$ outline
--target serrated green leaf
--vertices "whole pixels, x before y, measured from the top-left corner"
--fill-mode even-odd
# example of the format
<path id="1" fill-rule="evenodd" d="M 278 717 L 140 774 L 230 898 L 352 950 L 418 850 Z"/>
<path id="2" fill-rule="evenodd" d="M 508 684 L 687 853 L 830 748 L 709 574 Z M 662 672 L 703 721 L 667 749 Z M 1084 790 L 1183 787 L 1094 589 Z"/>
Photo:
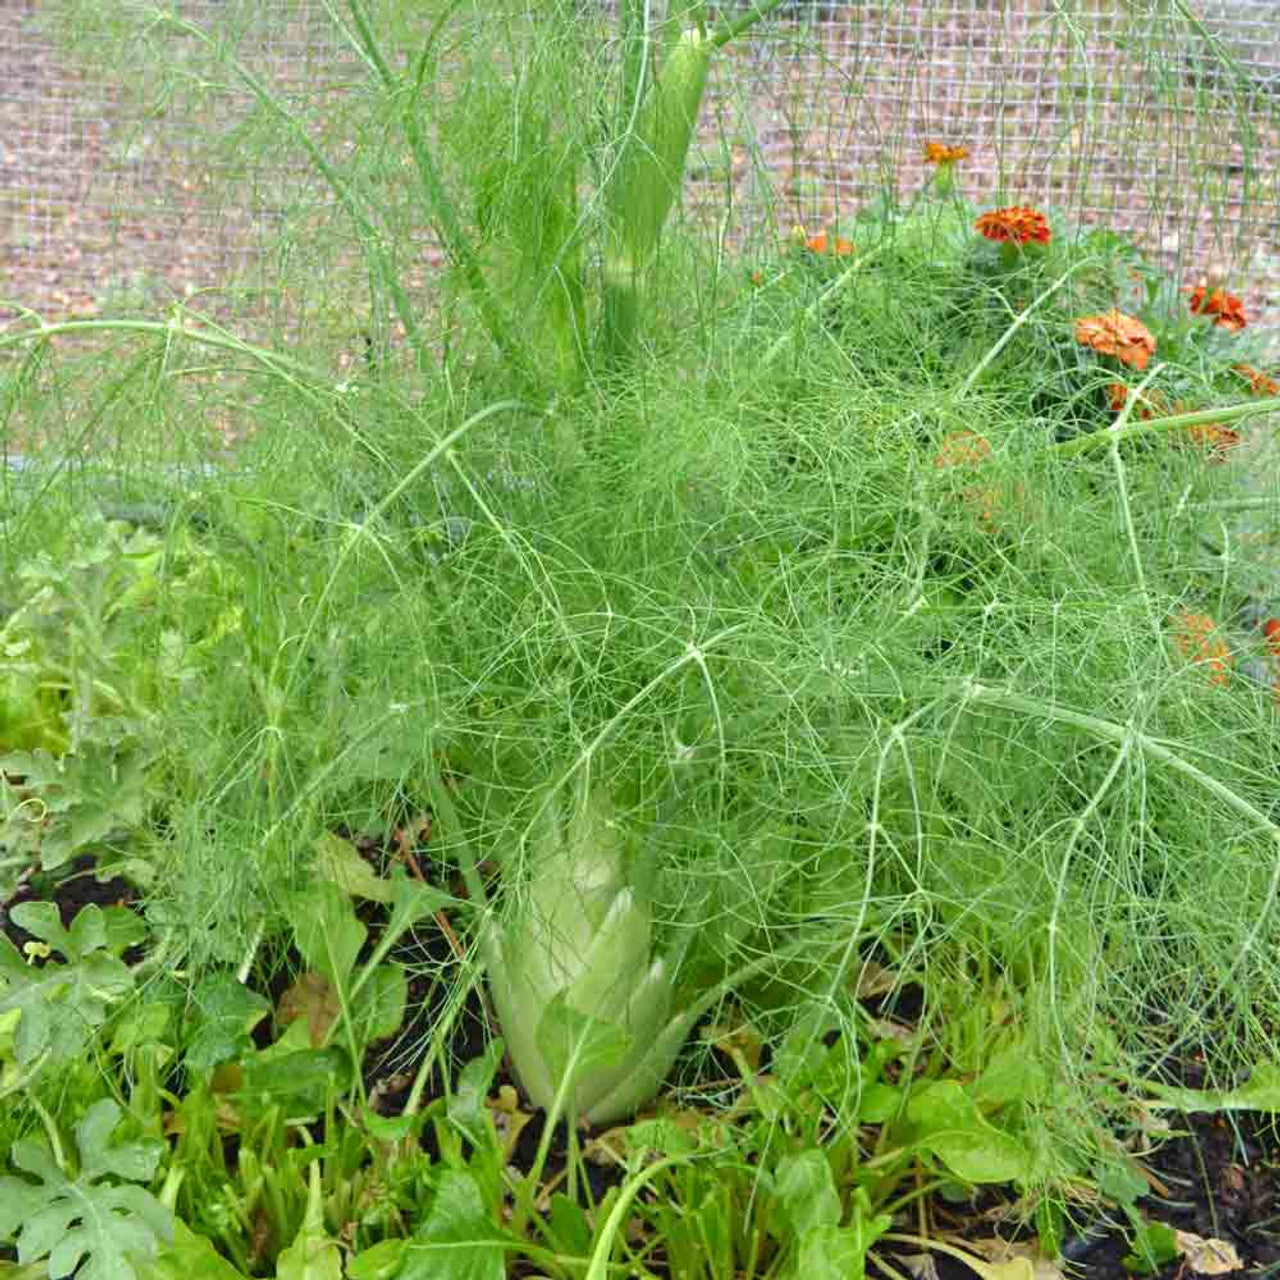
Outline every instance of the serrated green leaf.
<path id="1" fill-rule="evenodd" d="M 1159 1101 L 1156 1105 L 1171 1107 L 1190 1112 L 1257 1111 L 1275 1114 L 1280 1111 L 1280 1063 L 1263 1062 L 1254 1066 L 1246 1083 L 1236 1089 L 1224 1091 L 1197 1090 L 1149 1082 L 1145 1086 Z"/>
<path id="2" fill-rule="evenodd" d="M 73 1178 L 62 1170 L 45 1144 L 27 1140 L 13 1144 L 12 1164 L 38 1181 L 9 1177 L 0 1179 L 0 1237 L 16 1238 L 20 1264 L 34 1263 L 47 1255 L 50 1280 L 76 1275 L 78 1280 L 139 1280 L 133 1259 L 154 1259 L 161 1245 L 173 1239 L 172 1214 L 138 1183 L 151 1180 L 165 1148 L 162 1142 L 113 1143 L 111 1139 L 123 1111 L 113 1099 L 103 1099 L 90 1108 L 75 1129 L 81 1172 Z M 129 1179 L 118 1184 L 101 1181 L 108 1176 Z"/>
<path id="3" fill-rule="evenodd" d="M 76 1056 L 106 1021 L 110 1013 L 133 989 L 133 976 L 121 960 L 101 948 L 108 940 L 101 910 L 94 905 L 81 910 L 69 932 L 62 927 L 56 907 L 49 903 L 26 903 L 14 908 L 11 914 L 15 922 L 72 959 L 68 964 L 49 962 L 40 967 L 27 964 L 7 937 L 0 935 L 0 1014 L 16 1009 L 22 1014 L 14 1035 L 14 1056 L 20 1067 L 28 1068 L 43 1058 L 50 1067 L 65 1064 Z"/>

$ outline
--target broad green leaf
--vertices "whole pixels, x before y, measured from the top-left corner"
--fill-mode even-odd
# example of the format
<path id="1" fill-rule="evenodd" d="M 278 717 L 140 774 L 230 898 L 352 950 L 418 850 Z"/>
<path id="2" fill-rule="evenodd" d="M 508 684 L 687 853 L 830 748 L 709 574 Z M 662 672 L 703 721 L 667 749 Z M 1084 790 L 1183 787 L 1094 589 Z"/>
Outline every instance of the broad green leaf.
<path id="1" fill-rule="evenodd" d="M 362 1114 L 362 1123 L 371 1138 L 378 1142 L 395 1143 L 403 1141 L 421 1127 L 425 1113 L 419 1112 L 414 1115 L 383 1116 L 367 1108 Z"/>
<path id="2" fill-rule="evenodd" d="M 392 910 L 386 927 L 389 934 L 397 937 L 420 920 L 452 904 L 455 900 L 448 895 L 430 886 L 409 878 L 402 868 L 396 868 L 389 883 L 392 893 Z"/>
<path id="3" fill-rule="evenodd" d="M 1142 1223 L 1135 1232 L 1131 1241 L 1131 1251 L 1121 1259 L 1124 1268 L 1139 1274 L 1150 1274 L 1178 1258 L 1181 1252 L 1175 1230 L 1161 1223 Z"/>
<path id="4" fill-rule="evenodd" d="M 477 1178 L 468 1170 L 448 1169 L 441 1174 L 427 1219 L 412 1239 L 399 1280 L 504 1280 L 506 1272 L 503 1238 L 486 1207 Z"/>
<path id="5" fill-rule="evenodd" d="M 241 1272 L 218 1253 L 208 1239 L 195 1233 L 179 1219 L 175 1221 L 173 1241 L 152 1261 L 137 1263 L 136 1268 L 139 1280 L 246 1280 Z"/>
<path id="6" fill-rule="evenodd" d="M 1046 1100 L 1049 1090 L 1049 1079 L 1043 1066 L 1036 1060 L 1023 1041 L 1018 1040 L 996 1052 L 975 1083 L 975 1094 L 979 1102 L 999 1106 L 1020 1102 L 1036 1103 Z"/>
<path id="7" fill-rule="evenodd" d="M 357 1043 L 363 1046 L 394 1035 L 399 1029 L 404 1017 L 408 992 L 407 978 L 403 966 L 385 961 L 372 971 L 357 995 L 353 998 L 351 1011 Z"/>
<path id="8" fill-rule="evenodd" d="M 197 982 L 191 998 L 191 1005 L 194 1030 L 189 1037 L 186 1054 L 187 1066 L 198 1072 L 208 1071 L 224 1062 L 237 1060 L 254 1049 L 250 1031 L 271 1010 L 269 1001 L 243 984 L 230 972 L 208 975 Z"/>
<path id="9" fill-rule="evenodd" d="M 409 1247 L 408 1240 L 385 1240 L 361 1252 L 349 1261 L 347 1269 L 347 1280 L 399 1280 L 403 1273 L 402 1268 L 405 1255 Z"/>
<path id="10" fill-rule="evenodd" d="M 0 1260 L 0 1280 L 48 1280 L 49 1274 L 47 1263 L 42 1262 L 25 1265 L 9 1261 Z"/>
<path id="11" fill-rule="evenodd" d="M 865 1086 L 858 1101 L 858 1114 L 861 1122 L 871 1124 L 887 1122 L 897 1115 L 902 1104 L 902 1089 L 881 1082 Z"/>
<path id="12" fill-rule="evenodd" d="M 502 1040 L 494 1040 L 484 1053 L 466 1064 L 460 1074 L 454 1091 L 447 1104 L 447 1117 L 478 1148 L 486 1145 L 492 1133 L 492 1122 L 485 1104 L 504 1051 Z"/>
<path id="13" fill-rule="evenodd" d="M 45 870 L 59 869 L 119 829 L 139 826 L 152 799 L 147 787 L 147 757 L 134 740 L 133 727 L 121 724 L 114 731 L 102 721 L 96 726 L 99 739 L 82 742 L 75 752 L 54 756 L 44 749 L 0 757 L 0 771 L 25 778 L 22 788 L 9 790 L 18 796 L 32 795 L 40 799 L 39 807 L 14 808 L 8 801 L 0 814 L 6 828 L 6 840 L 37 853 Z M 28 813 L 40 813 L 40 821 L 23 821 Z"/>
<path id="14" fill-rule="evenodd" d="M 891 1217 L 884 1214 L 866 1221 L 859 1215 L 850 1227 L 820 1226 L 809 1230 L 801 1237 L 792 1274 L 796 1280 L 862 1280 L 866 1273 L 866 1259 L 868 1251 L 893 1222 Z"/>
<path id="15" fill-rule="evenodd" d="M 576 1201 L 571 1200 L 562 1193 L 557 1192 L 552 1196 L 549 1214 L 550 1226 L 562 1250 L 572 1256 L 587 1257 L 591 1250 L 593 1230 L 584 1210 Z"/>
<path id="16" fill-rule="evenodd" d="M 655 1155 L 659 1157 L 689 1154 L 698 1148 L 698 1140 L 689 1130 L 664 1117 L 634 1122 L 625 1128 L 624 1137 L 628 1153 L 633 1156 L 650 1157 Z"/>
<path id="17" fill-rule="evenodd" d="M 907 1120 L 914 1129 L 918 1145 L 931 1153 L 962 1179 L 971 1183 L 997 1183 L 1017 1181 L 1029 1177 L 1032 1165 L 1032 1155 L 1024 1144 L 987 1122 L 982 1116 L 974 1100 L 956 1080 L 940 1080 L 914 1091 L 907 1104 Z"/>
<path id="18" fill-rule="evenodd" d="M 112 1143 L 111 1137 L 123 1113 L 114 1099 L 103 1099 L 91 1107 L 74 1130 L 81 1172 L 74 1178 L 60 1168 L 45 1142 L 25 1139 L 14 1143 L 10 1159 L 14 1167 L 36 1179 L 0 1177 L 0 1238 L 17 1238 L 19 1263 L 31 1264 L 47 1256 L 50 1280 L 76 1275 L 78 1280 L 139 1280 L 134 1260 L 155 1259 L 161 1245 L 173 1239 L 173 1215 L 141 1185 L 153 1178 L 164 1149 L 163 1142 Z M 108 1177 L 128 1180 L 119 1183 L 101 1181 Z"/>
<path id="19" fill-rule="evenodd" d="M 820 1150 L 808 1150 L 799 1155 L 786 1157 L 779 1162 L 775 1177 L 775 1194 L 795 1236 L 801 1240 L 817 1229 L 838 1227 L 842 1214 L 841 1203 L 829 1162 Z"/>
<path id="20" fill-rule="evenodd" d="M 351 1083 L 351 1069 L 348 1057 L 341 1049 L 332 1046 L 321 1050 L 306 1048 L 280 1053 L 266 1051 L 251 1055 L 242 1061 L 242 1094 L 259 1106 L 279 1105 L 291 1114 L 321 1112 L 331 1099 L 345 1094 Z M 298 1029 L 305 1038 L 308 1034 L 305 1023 L 299 1022 L 289 1029 L 291 1034 Z"/>
<path id="21" fill-rule="evenodd" d="M 343 1280 L 342 1253 L 338 1242 L 327 1234 L 324 1224 L 319 1163 L 310 1164 L 308 1199 L 303 1224 L 290 1246 L 280 1254 L 277 1263 L 277 1280 Z"/>
<path id="22" fill-rule="evenodd" d="M 294 933 L 295 942 L 308 967 L 324 975 L 340 989 L 346 988 L 367 934 L 365 927 L 356 917 L 349 898 L 336 884 L 317 880 L 287 900 L 286 911 Z"/>

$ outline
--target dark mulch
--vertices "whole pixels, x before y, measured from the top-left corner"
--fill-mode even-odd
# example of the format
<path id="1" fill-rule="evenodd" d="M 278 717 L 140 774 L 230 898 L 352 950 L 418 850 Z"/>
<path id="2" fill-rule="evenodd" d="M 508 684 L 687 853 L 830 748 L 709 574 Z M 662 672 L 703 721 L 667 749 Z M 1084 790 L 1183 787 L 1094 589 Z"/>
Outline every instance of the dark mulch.
<path id="1" fill-rule="evenodd" d="M 1271 1274 L 1280 1262 L 1280 1134 L 1274 1117 L 1255 1114 L 1228 1116 L 1202 1113 L 1180 1117 L 1176 1124 L 1187 1135 L 1165 1143 L 1148 1163 L 1170 1194 L 1146 1198 L 1141 1205 L 1149 1220 L 1208 1239 L 1220 1240 L 1234 1246 L 1246 1273 Z M 1122 1230 L 1102 1219 L 1070 1242 L 1069 1259 L 1080 1264 L 1090 1280 L 1129 1276 L 1121 1261 L 1129 1249 Z M 1162 1278 L 1196 1274 L 1179 1261 L 1160 1271 Z"/>
<path id="2" fill-rule="evenodd" d="M 10 918 L 10 911 L 24 902 L 53 901 L 58 905 L 63 926 L 68 928 L 80 910 L 89 905 L 101 907 L 117 906 L 134 907 L 139 901 L 137 890 L 130 882 L 119 878 L 98 879 L 94 873 L 94 860 L 90 857 L 80 857 L 68 869 L 57 876 L 39 873 L 26 877 L 8 898 L 0 902 L 0 929 L 19 949 L 35 939 Z"/>

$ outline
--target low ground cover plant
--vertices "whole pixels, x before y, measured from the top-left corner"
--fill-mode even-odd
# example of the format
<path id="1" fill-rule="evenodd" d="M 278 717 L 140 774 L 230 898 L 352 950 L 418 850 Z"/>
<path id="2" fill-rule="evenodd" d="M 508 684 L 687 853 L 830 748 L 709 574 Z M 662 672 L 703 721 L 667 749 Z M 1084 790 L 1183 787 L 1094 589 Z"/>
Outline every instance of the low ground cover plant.
<path id="1" fill-rule="evenodd" d="M 1221 284 L 1169 280 L 1126 239 L 1025 202 L 976 205 L 964 198 L 964 140 L 932 143 L 928 183 L 833 226 L 784 229 L 757 259 L 730 257 L 672 221 L 706 75 L 746 22 L 683 5 L 661 29 L 624 2 L 613 75 L 582 62 L 583 27 L 564 6 L 501 16 L 444 5 L 422 32 L 351 0 L 343 28 L 371 76 L 369 133 L 339 165 L 233 54 L 215 51 L 328 183 L 366 258 L 376 359 L 336 373 L 322 342 L 254 342 L 183 308 L 161 319 L 19 325 L 0 337 L 5 423 L 52 444 L 4 482 L 0 697 L 0 1067 L 1 1231 L 16 1275 L 318 1278 L 901 1275 L 929 1250 L 1005 1280 L 1054 1263 L 1086 1227 L 1118 1222 L 1133 1270 L 1152 1270 L 1196 1247 L 1149 1209 L 1147 1157 L 1174 1109 L 1275 1110 L 1278 663 L 1265 547 L 1240 532 L 1239 512 L 1271 502 L 1266 418 L 1280 403 L 1241 302 Z M 396 203 L 381 207 L 389 120 L 416 200 L 448 252 L 438 317 L 399 281 Z M 233 459 L 206 473 L 192 432 L 156 460 L 169 424 L 205 421 L 226 396 L 246 429 Z M 164 49 L 204 47 L 210 35 L 164 13 L 126 29 Z M 478 72 L 422 115 L 425 89 L 462 50 Z"/>

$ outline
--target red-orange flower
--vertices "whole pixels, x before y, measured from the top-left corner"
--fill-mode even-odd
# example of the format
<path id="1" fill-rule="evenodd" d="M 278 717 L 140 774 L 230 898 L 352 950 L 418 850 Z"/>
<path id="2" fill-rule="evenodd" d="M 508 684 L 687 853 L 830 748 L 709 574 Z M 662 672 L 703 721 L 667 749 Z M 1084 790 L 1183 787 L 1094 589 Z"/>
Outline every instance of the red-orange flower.
<path id="1" fill-rule="evenodd" d="M 1232 365 L 1232 370 L 1248 380 L 1250 389 L 1253 394 L 1269 397 L 1280 397 L 1280 383 L 1274 378 L 1244 363 Z"/>
<path id="2" fill-rule="evenodd" d="M 1167 411 L 1167 404 L 1160 390 L 1151 390 L 1142 393 L 1139 398 L 1141 402 L 1135 412 L 1135 416 L 1143 420 L 1149 420 L 1157 415 L 1164 415 Z M 1124 408 L 1130 394 L 1129 389 L 1125 384 L 1116 382 L 1107 385 L 1107 391 L 1111 412 L 1118 413 Z"/>
<path id="3" fill-rule="evenodd" d="M 1192 443 L 1206 447 L 1213 461 L 1223 461 L 1229 451 L 1240 443 L 1240 434 L 1222 423 L 1211 423 L 1191 425 L 1185 428 L 1187 436 Z"/>
<path id="4" fill-rule="evenodd" d="M 1195 314 L 1214 316 L 1214 324 L 1232 331 L 1238 331 L 1246 327 L 1247 322 L 1241 299 L 1220 288 L 1210 289 L 1203 283 L 1195 287 L 1184 290 L 1190 295 L 1190 309 Z"/>
<path id="5" fill-rule="evenodd" d="M 1139 321 L 1114 309 L 1106 313 L 1078 318 L 1075 323 L 1075 334 L 1077 341 L 1107 355 L 1115 356 L 1121 363 L 1141 370 L 1145 369 L 1155 350 L 1155 340 L 1147 328 Z"/>
<path id="6" fill-rule="evenodd" d="M 987 239 L 998 242 L 1011 242 L 1020 245 L 1035 242 L 1048 245 L 1050 238 L 1050 230 L 1048 222 L 1044 214 L 1030 207 L 1015 206 L 989 212 L 980 216 L 975 223 L 976 230 Z"/>
<path id="7" fill-rule="evenodd" d="M 949 433 L 943 440 L 939 451 L 935 458 L 935 467 L 942 468 L 976 466 L 991 455 L 991 445 L 982 435 L 966 430 Z"/>
<path id="8" fill-rule="evenodd" d="M 1280 619 L 1268 618 L 1262 625 L 1265 646 L 1268 652 L 1268 662 L 1273 674 L 1272 687 L 1277 703 L 1280 703 Z"/>
<path id="9" fill-rule="evenodd" d="M 1225 687 L 1229 682 L 1232 656 L 1226 643 L 1217 633 L 1217 628 L 1212 618 L 1205 615 L 1182 611 L 1173 620 L 1173 636 L 1175 644 L 1183 655 L 1194 662 L 1208 666 L 1210 683 Z"/>
<path id="10" fill-rule="evenodd" d="M 936 164 L 953 164 L 969 157 L 969 148 L 960 145 L 952 146 L 937 142 L 926 142 L 924 150 L 924 157 L 926 162 Z"/>
<path id="11" fill-rule="evenodd" d="M 833 248 L 829 249 L 829 238 L 827 232 L 823 231 L 807 239 L 806 243 L 809 250 L 816 254 L 823 255 L 831 251 L 837 256 L 850 256 L 856 251 L 855 245 L 844 237 L 835 236 L 833 243 Z"/>

